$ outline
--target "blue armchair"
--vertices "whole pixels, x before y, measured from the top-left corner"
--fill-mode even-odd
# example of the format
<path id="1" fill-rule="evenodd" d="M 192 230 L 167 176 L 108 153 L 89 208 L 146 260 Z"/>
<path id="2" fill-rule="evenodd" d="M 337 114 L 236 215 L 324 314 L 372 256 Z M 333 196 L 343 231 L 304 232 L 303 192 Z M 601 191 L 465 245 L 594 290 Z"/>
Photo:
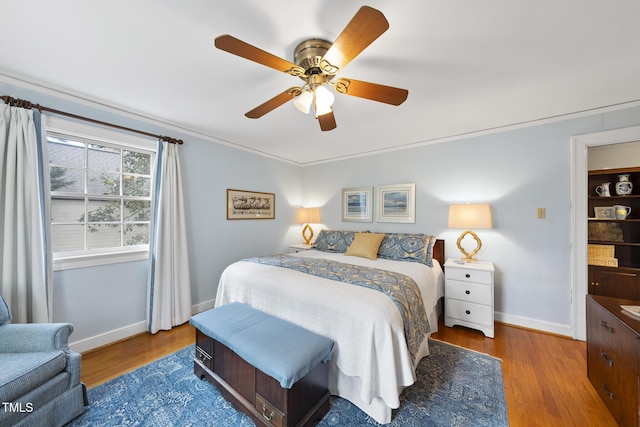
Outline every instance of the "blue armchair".
<path id="1" fill-rule="evenodd" d="M 11 316 L 5 300 L 0 295 L 0 426 L 62 426 L 84 412 L 87 402 L 85 385 L 80 382 L 81 364 L 81 355 L 70 350 L 68 346 L 68 339 L 74 328 L 69 323 L 10 324 Z"/>

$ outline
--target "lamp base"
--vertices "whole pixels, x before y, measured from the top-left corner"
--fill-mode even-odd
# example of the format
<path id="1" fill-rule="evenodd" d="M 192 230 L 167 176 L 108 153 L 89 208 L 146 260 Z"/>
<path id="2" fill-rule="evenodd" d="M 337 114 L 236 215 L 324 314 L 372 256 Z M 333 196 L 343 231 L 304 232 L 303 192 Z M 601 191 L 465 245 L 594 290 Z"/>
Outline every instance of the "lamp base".
<path id="1" fill-rule="evenodd" d="M 311 245 L 311 239 L 313 238 L 314 234 L 312 229 L 309 224 L 306 224 L 302 231 L 302 235 L 306 245 L 308 246 Z"/>
<path id="2" fill-rule="evenodd" d="M 457 240 L 457 246 L 458 248 L 464 256 L 462 260 L 466 262 L 477 262 L 477 259 L 472 257 L 477 254 L 482 247 L 482 243 L 477 234 L 470 230 L 465 230 L 467 231 L 463 232 Z M 473 237 L 477 243 L 477 247 L 470 254 L 462 247 L 461 242 L 468 235 Z"/>

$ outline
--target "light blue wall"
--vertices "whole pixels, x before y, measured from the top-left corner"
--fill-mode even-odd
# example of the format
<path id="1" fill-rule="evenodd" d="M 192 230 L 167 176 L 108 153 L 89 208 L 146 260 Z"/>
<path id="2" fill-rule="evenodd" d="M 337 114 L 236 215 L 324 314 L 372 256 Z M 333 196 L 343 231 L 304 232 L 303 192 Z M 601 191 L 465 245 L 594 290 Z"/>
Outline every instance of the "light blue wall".
<path id="1" fill-rule="evenodd" d="M 570 327 L 570 191 L 571 169 L 569 142 L 574 135 L 640 125 L 640 108 L 628 109 L 386 153 L 302 168 L 172 130 L 130 115 L 94 108 L 88 103 L 16 86 L 0 81 L 0 93 L 27 99 L 54 108 L 150 132 L 185 139 L 180 151 L 187 210 L 193 305 L 207 303 L 214 298 L 220 274 L 227 264 L 244 257 L 285 251 L 288 244 L 300 241 L 300 226 L 294 225 L 294 211 L 297 206 L 322 206 L 323 225 L 332 228 L 424 232 L 446 239 L 448 257 L 459 256 L 454 242 L 461 231 L 447 229 L 448 204 L 459 202 L 491 202 L 495 229 L 478 231 L 484 245 L 479 257 L 496 263 L 496 308 L 499 320 L 562 333 Z M 85 340 L 145 321 L 147 262 L 130 262 L 120 264 L 55 272 L 53 297 L 54 320 L 75 323 L 74 341 Z M 341 189 L 347 187 L 388 185 L 415 181 L 417 219 L 415 224 L 363 223 L 342 223 L 341 218 Z M 276 193 L 276 220 L 226 221 L 226 192 L 228 188 Z M 536 219 L 536 210 L 539 206 L 547 209 L 547 219 Z"/>
<path id="2" fill-rule="evenodd" d="M 113 113 L 82 103 L 0 81 L 0 95 L 8 95 L 29 100 L 52 108 L 144 131 L 183 139 L 186 143 L 179 148 L 187 214 L 192 296 L 193 305 L 208 303 L 215 298 L 219 277 L 225 266 L 239 259 L 254 255 L 263 255 L 286 251 L 288 244 L 299 241 L 300 226 L 295 225 L 295 208 L 300 206 L 302 169 L 297 166 L 271 159 L 160 126 L 122 114 Z M 77 342 L 146 322 L 147 261 L 137 261 L 124 263 L 54 272 L 53 297 L 53 321 L 58 322 L 71 322 L 76 327 L 70 341 Z M 242 220 L 230 221 L 226 219 L 226 192 L 228 188 L 276 193 L 276 220 Z"/>
<path id="3" fill-rule="evenodd" d="M 496 284 L 495 305 L 498 320 L 568 334 L 571 323 L 570 251 L 571 247 L 570 187 L 571 179 L 570 140 L 572 136 L 640 124 L 640 109 L 636 108 L 556 122 L 404 150 L 307 167 L 303 170 L 305 204 L 320 206 L 324 225 L 330 228 L 422 232 L 433 234 L 446 240 L 446 256 L 460 257 L 455 241 L 463 230 L 449 230 L 447 226 L 448 204 L 464 202 L 490 202 L 495 229 L 477 231 L 484 244 L 478 258 L 493 261 L 496 266 Z M 341 191 L 343 187 L 376 186 L 416 182 L 416 224 L 364 223 L 341 222 Z M 538 207 L 546 208 L 547 219 L 536 219 Z"/>

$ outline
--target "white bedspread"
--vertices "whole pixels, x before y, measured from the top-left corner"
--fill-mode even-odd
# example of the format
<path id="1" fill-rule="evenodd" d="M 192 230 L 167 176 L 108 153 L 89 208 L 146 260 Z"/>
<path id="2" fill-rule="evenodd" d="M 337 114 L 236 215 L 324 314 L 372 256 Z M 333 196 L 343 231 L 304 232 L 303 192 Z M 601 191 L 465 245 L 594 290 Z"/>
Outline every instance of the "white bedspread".
<path id="1" fill-rule="evenodd" d="M 256 263 L 240 261 L 227 267 L 221 276 L 216 299 L 216 306 L 234 302 L 242 302 L 330 338 L 336 342 L 331 362 L 340 372 L 358 383 L 359 397 L 366 404 L 382 401 L 388 408 L 398 408 L 400 391 L 415 382 L 415 367 L 420 358 L 428 354 L 427 338 L 423 344 L 416 360 L 412 361 L 405 342 L 402 318 L 398 309 L 389 297 L 378 291 L 306 274 L 294 270 Z M 372 260 L 340 254 L 310 250 L 293 255 L 305 257 L 325 258 L 347 263 L 393 271 L 410 276 L 420 287 L 426 310 L 430 320 L 437 318 L 431 314 L 444 292 L 444 281 L 442 269 L 435 259 L 433 269 L 420 263 L 394 261 L 382 259 Z M 331 393 L 349 399 L 349 392 L 341 393 L 338 379 L 330 379 Z M 374 410 L 370 415 L 380 423 L 389 423 L 391 409 L 388 416 L 382 416 Z M 431 331 L 437 331 L 437 324 L 430 324 Z M 367 412 L 365 405 L 357 405 Z"/>

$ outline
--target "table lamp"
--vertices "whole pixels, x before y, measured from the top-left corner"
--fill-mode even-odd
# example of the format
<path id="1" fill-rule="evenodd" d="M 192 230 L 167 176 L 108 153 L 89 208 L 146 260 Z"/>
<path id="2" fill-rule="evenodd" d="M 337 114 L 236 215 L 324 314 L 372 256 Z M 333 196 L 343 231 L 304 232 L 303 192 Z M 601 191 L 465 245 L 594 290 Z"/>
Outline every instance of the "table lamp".
<path id="1" fill-rule="evenodd" d="M 489 204 L 454 204 L 449 207 L 448 228 L 458 228 L 467 229 L 460 236 L 457 241 L 457 245 L 459 249 L 464 256 L 462 260 L 466 262 L 474 262 L 478 260 L 472 257 L 477 254 L 482 247 L 482 243 L 479 237 L 470 229 L 492 229 L 492 222 L 491 213 Z M 461 242 L 467 235 L 471 235 L 477 243 L 477 246 L 473 252 L 469 253 L 462 247 Z"/>
<path id="2" fill-rule="evenodd" d="M 309 224 L 312 223 L 320 223 L 320 208 L 298 208 L 296 212 L 296 223 L 301 224 L 306 224 L 302 231 L 302 235 L 306 245 L 310 245 L 311 240 L 314 235 L 313 231 Z"/>

